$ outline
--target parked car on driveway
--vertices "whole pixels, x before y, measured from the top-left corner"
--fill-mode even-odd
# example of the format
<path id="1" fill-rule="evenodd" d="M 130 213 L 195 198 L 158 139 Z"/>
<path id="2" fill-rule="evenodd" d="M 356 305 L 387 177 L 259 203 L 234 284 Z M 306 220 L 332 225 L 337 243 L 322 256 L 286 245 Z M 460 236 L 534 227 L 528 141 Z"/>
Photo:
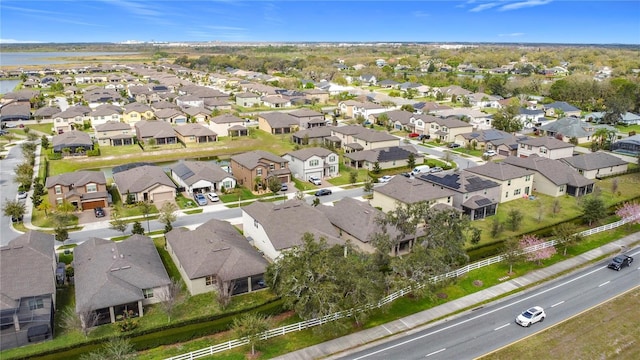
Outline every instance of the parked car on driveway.
<path id="1" fill-rule="evenodd" d="M 285 192 L 288 191 L 288 184 L 286 183 L 282 183 L 281 186 L 280 192 L 281 190 L 281 192 Z"/>
<path id="2" fill-rule="evenodd" d="M 493 150 L 488 150 L 483 153 L 483 156 L 492 157 L 497 155 L 497 152 Z"/>
<path id="3" fill-rule="evenodd" d="M 17 196 L 16 194 L 16 199 L 19 200 L 26 199 L 28 194 L 26 191 L 18 191 Z"/>
<path id="4" fill-rule="evenodd" d="M 447 146 L 450 148 L 458 148 L 462 145 L 455 143 L 451 143 Z"/>
<path id="5" fill-rule="evenodd" d="M 309 177 L 309 182 L 313 183 L 313 184 L 318 186 L 321 185 L 321 181 L 318 177 L 312 176 Z"/>
<path id="6" fill-rule="evenodd" d="M 194 199 L 197 203 L 198 205 L 203 206 L 207 205 L 207 200 L 203 194 L 202 194 L 199 193 L 194 195 Z"/>
<path id="7" fill-rule="evenodd" d="M 207 198 L 212 202 L 218 202 L 219 200 L 219 198 L 217 194 L 213 192 L 209 192 L 211 193 L 207 193 Z"/>
<path id="8" fill-rule="evenodd" d="M 433 173 L 442 172 L 443 170 L 443 168 L 441 167 L 434 167 L 429 170 L 429 173 Z"/>
<path id="9" fill-rule="evenodd" d="M 329 189 L 319 189 L 315 194 L 315 196 L 320 196 L 331 195 L 332 193 L 333 192 Z"/>
<path id="10" fill-rule="evenodd" d="M 103 208 L 101 207 L 97 207 L 95 208 L 94 209 L 94 214 L 96 218 L 106 217 L 105 216 L 105 212 Z"/>
<path id="11" fill-rule="evenodd" d="M 378 180 L 379 183 L 385 183 L 390 181 L 394 176 L 389 175 L 385 175 L 381 177 Z"/>
<path id="12" fill-rule="evenodd" d="M 608 268 L 618 271 L 622 268 L 626 266 L 630 266 L 633 261 L 633 257 L 622 254 L 613 258 L 611 262 L 609 263 Z"/>
<path id="13" fill-rule="evenodd" d="M 546 315 L 542 307 L 535 306 L 523 312 L 522 314 L 518 315 L 515 321 L 518 324 L 525 327 L 529 327 L 532 324 L 538 322 L 543 322 L 546 316 Z"/>

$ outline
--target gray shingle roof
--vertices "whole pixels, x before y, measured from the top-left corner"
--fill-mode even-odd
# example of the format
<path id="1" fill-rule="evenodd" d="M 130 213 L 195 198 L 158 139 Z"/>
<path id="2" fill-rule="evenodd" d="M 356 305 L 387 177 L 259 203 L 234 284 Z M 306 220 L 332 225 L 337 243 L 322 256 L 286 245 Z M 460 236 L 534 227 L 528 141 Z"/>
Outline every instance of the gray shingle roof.
<path id="1" fill-rule="evenodd" d="M 289 112 L 289 114 L 295 117 L 310 117 L 323 116 L 323 114 L 314 110 L 310 109 L 298 109 L 300 110 L 296 110 Z"/>
<path id="2" fill-rule="evenodd" d="M 572 137 L 581 138 L 591 136 L 595 131 L 585 129 L 588 127 L 591 127 L 591 125 L 586 123 L 581 120 L 577 118 L 569 117 L 565 117 L 552 122 L 551 122 L 540 127 L 541 130 L 558 133 L 570 138 Z"/>
<path id="3" fill-rule="evenodd" d="M 520 167 L 536 171 L 556 185 L 568 185 L 578 187 L 582 187 L 594 183 L 594 181 L 587 179 L 565 163 L 559 160 L 555 160 L 546 158 L 542 158 L 536 155 L 533 155 L 526 158 L 510 157 L 505 158 L 504 162 Z"/>
<path id="4" fill-rule="evenodd" d="M 556 149 L 567 148 L 571 147 L 572 149 L 574 146 L 573 144 L 557 139 L 553 137 L 545 137 L 530 138 L 526 139 L 517 141 L 522 144 L 529 145 L 537 147 L 541 147 L 543 146 L 551 150 Z"/>
<path id="5" fill-rule="evenodd" d="M 302 245 L 302 238 L 304 234 L 308 232 L 314 234 L 316 238 L 323 237 L 326 239 L 328 244 L 344 244 L 344 241 L 338 238 L 338 232 L 324 214 L 319 210 L 303 201 L 294 199 L 281 204 L 275 204 L 268 202 L 261 202 L 257 201 L 241 209 L 261 224 L 275 249 L 279 251 Z"/>
<path id="6" fill-rule="evenodd" d="M 373 163 L 380 162 L 407 160 L 410 154 L 414 154 L 415 157 L 421 159 L 422 157 L 416 149 L 412 146 L 392 146 L 394 147 L 389 147 L 353 152 L 344 154 L 345 157 L 355 161 L 367 161 Z"/>
<path id="7" fill-rule="evenodd" d="M 52 143 L 53 147 L 56 148 L 62 146 L 92 146 L 93 142 L 91 139 L 89 134 L 81 131 L 73 130 L 57 135 L 53 136 Z"/>
<path id="8" fill-rule="evenodd" d="M 53 235 L 35 231 L 30 231 L 19 236 L 0 248 L 0 310 L 13 309 L 17 308 L 21 298 L 55 293 L 55 273 L 54 262 L 55 258 L 54 247 L 55 240 Z"/>
<path id="9" fill-rule="evenodd" d="M 144 191 L 159 185 L 164 185 L 172 187 L 176 187 L 174 183 L 159 166 L 144 165 L 116 173 L 113 174 L 114 180 L 121 194 L 129 193 L 138 193 Z"/>
<path id="10" fill-rule="evenodd" d="M 312 147 L 310 148 L 304 148 L 299 150 L 288 152 L 284 155 L 289 155 L 295 158 L 303 160 L 307 160 L 313 156 L 318 156 L 324 158 L 335 153 L 327 149 L 319 147 Z"/>
<path id="11" fill-rule="evenodd" d="M 239 234 L 237 230 L 228 222 L 215 219 L 211 219 L 190 232 L 184 228 L 175 229 L 166 234 L 166 238 L 190 280 L 210 275 L 216 275 L 223 281 L 258 275 L 264 273 L 268 262 L 253 248 L 246 238 Z"/>
<path id="12" fill-rule="evenodd" d="M 236 116 L 229 114 L 224 114 L 211 118 L 210 121 L 211 122 L 219 124 L 228 123 L 242 123 L 246 122 L 242 119 Z"/>
<path id="13" fill-rule="evenodd" d="M 213 136 L 218 135 L 208 128 L 200 124 L 191 123 L 180 125 L 175 127 L 175 132 L 183 136 Z"/>
<path id="14" fill-rule="evenodd" d="M 141 235 L 134 235 L 127 239 L 119 242 L 96 238 L 92 238 L 77 246 L 74 251 L 76 311 L 80 311 L 84 309 L 98 309 L 143 300 L 143 289 L 153 288 L 168 285 L 170 281 L 169 277 L 151 238 Z"/>
<path id="15" fill-rule="evenodd" d="M 102 124 L 96 126 L 96 131 L 100 132 L 101 131 L 106 131 L 125 130 L 131 130 L 131 126 L 128 124 L 120 122 L 114 121 L 107 121 L 106 123 Z"/>
<path id="16" fill-rule="evenodd" d="M 168 138 L 176 136 L 175 132 L 172 126 L 168 123 L 163 121 L 155 120 L 142 120 L 135 123 L 135 127 L 139 132 L 140 138 L 147 138 L 151 137 L 156 138 Z"/>
<path id="17" fill-rule="evenodd" d="M 512 179 L 519 178 L 527 175 L 531 175 L 535 173 L 534 172 L 502 162 L 487 162 L 486 164 L 478 166 L 467 168 L 464 170 L 482 176 L 500 180 L 502 181 Z"/>
<path id="18" fill-rule="evenodd" d="M 288 162 L 288 160 L 269 152 L 261 150 L 256 150 L 232 156 L 231 160 L 236 162 L 241 165 L 249 169 L 253 169 L 257 167 L 262 159 L 265 159 L 274 163 Z"/>
<path id="19" fill-rule="evenodd" d="M 213 182 L 219 182 L 226 178 L 234 178 L 231 174 L 223 170 L 220 166 L 210 162 L 198 161 L 184 161 L 182 160 L 171 167 L 171 171 L 182 179 L 187 185 L 191 185 L 201 180 L 205 180 Z"/>
<path id="20" fill-rule="evenodd" d="M 302 139 L 308 136 L 309 139 L 325 138 L 331 136 L 331 128 L 326 126 L 316 127 L 310 129 L 306 129 L 300 130 L 294 133 L 293 136 L 294 137 Z"/>
<path id="21" fill-rule="evenodd" d="M 410 179 L 403 176 L 396 176 L 387 183 L 385 185 L 374 188 L 374 198 L 376 192 L 385 195 L 401 202 L 402 203 L 411 204 L 423 201 L 430 201 L 448 197 L 454 195 L 454 191 L 434 185 L 418 179 Z"/>
<path id="22" fill-rule="evenodd" d="M 479 177 L 469 172 L 463 171 L 459 171 L 461 172 L 426 174 L 420 175 L 419 178 L 428 182 L 445 187 L 460 193 L 468 193 L 501 186 L 499 184 L 490 180 Z"/>
<path id="23" fill-rule="evenodd" d="M 266 120 L 270 127 L 274 128 L 278 128 L 289 127 L 293 125 L 299 125 L 298 119 L 292 116 L 287 113 L 279 112 L 273 112 L 269 113 L 263 113 L 258 116 Z"/>
<path id="24" fill-rule="evenodd" d="M 624 165 L 628 164 L 627 162 L 613 155 L 603 152 L 597 152 L 593 153 L 588 153 L 566 158 L 559 159 L 576 169 L 589 171 L 590 170 L 594 170 L 609 167 Z"/>
<path id="25" fill-rule="evenodd" d="M 72 184 L 75 186 L 83 186 L 90 183 L 103 184 L 107 184 L 105 176 L 103 171 L 97 171 L 80 170 L 74 172 L 59 174 L 61 175 L 51 176 L 46 179 L 45 187 L 48 188 L 58 185 L 68 186 Z"/>

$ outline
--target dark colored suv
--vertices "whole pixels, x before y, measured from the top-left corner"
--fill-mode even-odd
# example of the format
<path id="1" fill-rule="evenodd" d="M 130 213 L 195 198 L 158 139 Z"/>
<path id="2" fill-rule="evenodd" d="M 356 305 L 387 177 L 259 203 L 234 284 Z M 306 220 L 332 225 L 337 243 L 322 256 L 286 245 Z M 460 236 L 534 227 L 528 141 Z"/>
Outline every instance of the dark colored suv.
<path id="1" fill-rule="evenodd" d="M 94 214 L 96 218 L 100 218 L 105 216 L 105 214 L 104 209 L 100 207 L 96 207 L 95 209 L 94 207 Z"/>
<path id="2" fill-rule="evenodd" d="M 608 268 L 618 271 L 622 268 L 626 266 L 630 266 L 633 261 L 633 258 L 629 256 L 625 255 L 619 255 L 615 257 L 614 257 L 610 263 L 609 262 Z"/>

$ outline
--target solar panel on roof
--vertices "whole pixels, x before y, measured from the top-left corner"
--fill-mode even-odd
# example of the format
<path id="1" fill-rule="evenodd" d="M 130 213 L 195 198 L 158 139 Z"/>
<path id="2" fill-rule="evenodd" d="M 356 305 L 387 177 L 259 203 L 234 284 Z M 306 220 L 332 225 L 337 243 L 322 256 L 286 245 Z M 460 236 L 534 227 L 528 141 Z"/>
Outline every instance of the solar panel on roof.
<path id="1" fill-rule="evenodd" d="M 489 199 L 485 198 L 481 198 L 481 199 L 475 201 L 476 204 L 480 206 L 484 206 L 492 204 L 492 201 Z"/>

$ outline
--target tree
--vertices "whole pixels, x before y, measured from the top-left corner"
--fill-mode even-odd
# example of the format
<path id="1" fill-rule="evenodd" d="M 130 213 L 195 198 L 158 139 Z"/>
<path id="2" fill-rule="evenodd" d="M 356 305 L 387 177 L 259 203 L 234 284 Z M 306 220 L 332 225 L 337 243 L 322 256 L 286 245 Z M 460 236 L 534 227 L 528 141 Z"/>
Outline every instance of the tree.
<path id="1" fill-rule="evenodd" d="M 606 215 L 606 209 L 603 201 L 600 197 L 594 196 L 585 196 L 582 201 L 583 219 L 590 227 L 594 222 L 598 222 L 601 218 L 602 220 Z"/>
<path id="2" fill-rule="evenodd" d="M 494 115 L 492 124 L 495 129 L 501 130 L 506 132 L 513 133 L 522 130 L 523 125 L 517 116 L 519 115 L 519 106 L 517 101 L 513 101 L 505 107 L 501 109 Z"/>
<path id="3" fill-rule="evenodd" d="M 375 161 L 373 167 L 372 172 L 375 174 L 379 174 L 381 171 L 382 170 L 380 166 L 379 162 Z"/>
<path id="4" fill-rule="evenodd" d="M 3 209 L 3 214 L 17 220 L 21 221 L 21 220 L 26 212 L 26 207 L 24 203 L 18 200 L 9 200 L 5 198 Z"/>
<path id="5" fill-rule="evenodd" d="M 177 218 L 176 212 L 178 207 L 172 202 L 166 201 L 168 202 L 164 202 L 160 210 L 160 214 L 158 220 L 165 225 L 165 233 L 172 230 L 172 224 Z"/>
<path id="6" fill-rule="evenodd" d="M 110 228 L 119 231 L 124 235 L 128 227 L 128 225 L 127 221 L 122 218 L 120 214 L 121 213 L 121 209 L 117 207 L 112 209 L 110 216 L 111 219 L 110 224 Z"/>
<path id="7" fill-rule="evenodd" d="M 79 360 L 125 360 L 134 359 L 136 355 L 135 349 L 128 339 L 121 337 L 112 337 L 105 342 L 101 350 L 82 355 Z"/>
<path id="8" fill-rule="evenodd" d="M 216 299 L 220 306 L 224 309 L 230 304 L 233 291 L 236 287 L 236 283 L 235 280 L 223 281 L 216 277 L 216 283 L 217 290 L 215 293 Z"/>
<path id="9" fill-rule="evenodd" d="M 351 170 L 349 176 L 349 180 L 351 184 L 355 184 L 357 182 L 357 178 L 358 174 L 357 171 L 353 170 Z"/>
<path id="10" fill-rule="evenodd" d="M 150 223 L 149 216 L 153 210 L 154 209 L 154 205 L 146 201 L 141 201 L 137 205 L 146 220 L 147 224 L 147 232 L 150 232 Z"/>
<path id="11" fill-rule="evenodd" d="M 363 187 L 364 192 L 369 193 L 371 193 L 373 190 L 374 185 L 373 184 L 373 180 L 371 177 L 367 176 L 364 183 L 364 189 Z"/>
<path id="12" fill-rule="evenodd" d="M 521 223 L 523 219 L 523 216 L 520 210 L 516 208 L 512 208 L 508 213 L 507 219 L 506 222 L 509 227 L 511 231 L 515 231 L 519 228 Z"/>
<path id="13" fill-rule="evenodd" d="M 544 248 L 537 250 L 525 253 L 525 256 L 528 261 L 536 262 L 539 266 L 543 260 L 547 259 L 553 256 L 556 252 L 555 246 L 549 246 Z M 532 246 L 539 245 L 544 242 L 535 235 L 524 235 L 520 241 L 520 246 L 523 251 L 527 248 Z"/>
<path id="14" fill-rule="evenodd" d="M 43 197 L 46 193 L 44 186 L 41 182 L 37 181 L 35 182 L 34 183 L 34 188 L 33 193 L 31 197 L 33 206 L 37 208 L 38 208 L 43 201 Z"/>
<path id="15" fill-rule="evenodd" d="M 133 224 L 132 230 L 132 234 L 137 234 L 144 235 L 145 232 L 144 229 L 139 221 L 135 221 Z"/>
<path id="16" fill-rule="evenodd" d="M 256 176 L 254 179 L 254 190 L 257 191 L 262 188 L 262 177 L 260 176 Z"/>
<path id="17" fill-rule="evenodd" d="M 414 154 L 412 153 L 410 153 L 407 158 L 407 161 L 408 167 L 410 170 L 415 168 L 416 164 L 416 159 Z"/>
<path id="18" fill-rule="evenodd" d="M 178 279 L 172 278 L 170 283 L 165 287 L 161 289 L 157 295 L 159 300 L 160 300 L 159 305 L 164 311 L 167 315 L 168 319 L 168 323 L 170 323 L 172 314 L 175 308 L 183 299 L 181 296 L 182 290 L 182 282 Z"/>
<path id="19" fill-rule="evenodd" d="M 265 278 L 272 290 L 282 298 L 286 307 L 294 310 L 303 319 L 317 318 L 340 311 L 357 308 L 362 311 L 352 311 L 352 318 L 359 324 L 371 309 L 365 306 L 379 300 L 383 293 L 382 284 L 382 278 L 370 256 L 360 253 L 351 244 L 329 246 L 324 238 L 316 240 L 312 234 L 306 232 L 302 238 L 302 245 L 284 253 L 278 261 L 268 265 Z"/>
<path id="20" fill-rule="evenodd" d="M 97 324 L 99 320 L 99 316 L 96 312 L 86 308 L 81 310 L 77 314 L 72 306 L 67 306 L 62 312 L 61 320 L 64 328 L 71 331 L 76 330 L 81 332 L 87 339 L 89 333 Z"/>
<path id="21" fill-rule="evenodd" d="M 568 247 L 577 243 L 581 241 L 582 237 L 577 231 L 576 226 L 571 223 L 566 223 L 566 222 L 558 225 L 553 228 L 553 236 L 562 244 L 564 248 L 563 252 L 563 256 L 566 256 L 567 251 Z"/>
<path id="22" fill-rule="evenodd" d="M 234 318 L 232 328 L 238 338 L 243 339 L 243 338 L 247 339 L 248 343 L 251 347 L 251 354 L 255 356 L 255 346 L 262 340 L 261 335 L 269 329 L 270 319 L 258 313 L 252 312 L 250 313 L 246 313 L 240 316 Z"/>
<path id="23" fill-rule="evenodd" d="M 616 210 L 616 215 L 623 219 L 628 218 L 635 218 L 635 220 L 629 222 L 627 225 L 636 224 L 640 223 L 640 204 L 633 202 L 626 202 Z"/>
<path id="24" fill-rule="evenodd" d="M 270 177 L 267 183 L 267 186 L 275 197 L 282 188 L 282 184 L 279 178 L 275 176 L 271 176 L 273 177 Z"/>
<path id="25" fill-rule="evenodd" d="M 46 217 L 47 215 L 48 217 L 48 210 L 49 212 L 52 208 L 47 198 L 45 198 L 37 207 L 37 209 L 44 212 Z"/>
<path id="26" fill-rule="evenodd" d="M 516 238 L 510 238 L 505 240 L 503 248 L 503 259 L 508 266 L 509 264 L 509 274 L 513 274 L 513 266 L 523 261 L 525 258 L 524 254 L 522 253 L 522 249 L 520 244 L 520 240 Z"/>
<path id="27" fill-rule="evenodd" d="M 490 234 L 493 238 L 497 237 L 503 230 L 503 225 L 497 217 L 492 218 Z"/>
<path id="28" fill-rule="evenodd" d="M 17 165 L 14 169 L 15 174 L 14 177 L 14 181 L 24 188 L 29 188 L 33 180 L 33 166 L 28 162 L 24 162 Z"/>

